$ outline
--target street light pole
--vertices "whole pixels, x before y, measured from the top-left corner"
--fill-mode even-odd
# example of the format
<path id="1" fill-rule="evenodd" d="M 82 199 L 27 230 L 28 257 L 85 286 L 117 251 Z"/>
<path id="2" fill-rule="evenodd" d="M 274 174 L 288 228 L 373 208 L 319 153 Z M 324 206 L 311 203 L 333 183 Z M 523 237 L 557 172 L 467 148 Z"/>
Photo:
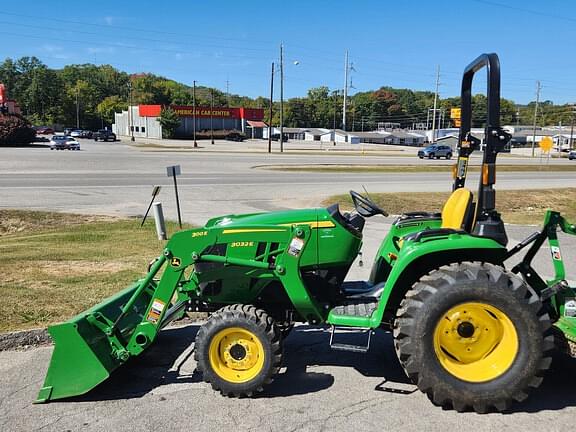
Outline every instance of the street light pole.
<path id="1" fill-rule="evenodd" d="M 346 119 L 347 109 L 348 84 L 348 73 L 349 69 L 348 54 L 348 50 L 346 50 L 345 55 L 345 66 L 344 81 L 345 79 L 344 88 L 343 110 L 342 117 L 342 128 L 345 132 L 347 129 Z"/>
<path id="2" fill-rule="evenodd" d="M 538 110 L 539 101 L 541 88 L 541 84 L 540 81 L 537 81 L 536 90 L 536 100 L 534 114 L 533 130 L 532 143 L 532 149 L 531 156 L 534 157 L 535 155 L 535 139 L 536 129 Z"/>
<path id="3" fill-rule="evenodd" d="M 438 90 L 439 86 L 440 70 L 440 66 L 438 65 L 437 64 L 436 83 L 433 111 L 432 128 L 432 143 L 436 143 L 436 120 L 437 110 Z"/>
<path id="4" fill-rule="evenodd" d="M 130 80 L 129 83 L 129 124 L 130 122 L 129 128 L 130 126 L 131 141 L 135 141 L 134 133 L 133 118 L 133 106 L 132 108 L 133 103 L 132 94 L 133 96 L 132 89 L 132 84 Z"/>
<path id="5" fill-rule="evenodd" d="M 576 107 L 574 106 L 572 106 L 571 124 L 570 135 L 569 146 L 569 150 L 573 150 L 573 141 L 574 123 L 575 115 L 576 111 Z"/>
<path id="6" fill-rule="evenodd" d="M 196 139 L 196 99 L 195 95 L 196 91 L 196 82 L 194 79 L 193 84 L 193 136 L 194 148 L 198 147 Z"/>
<path id="7" fill-rule="evenodd" d="M 78 130 L 79 128 L 79 88 L 77 85 L 76 90 L 76 126 Z"/>
<path id="8" fill-rule="evenodd" d="M 275 65 L 273 61 L 272 63 L 271 73 L 270 92 L 270 98 L 269 113 L 268 136 L 268 153 L 271 153 L 272 141 L 272 128 L 273 106 L 273 100 L 274 78 L 274 69 Z"/>
<path id="9" fill-rule="evenodd" d="M 283 69 L 283 46 L 284 45 L 280 44 L 280 152 L 283 152 L 283 119 L 284 121 L 283 114 L 283 84 L 284 80 Z"/>
<path id="10" fill-rule="evenodd" d="M 210 116 L 211 136 L 211 144 L 214 145 L 214 137 L 213 120 L 214 100 L 214 89 L 211 89 L 211 105 Z"/>
<path id="11" fill-rule="evenodd" d="M 336 114 L 338 103 L 337 98 L 338 92 L 336 91 L 338 90 L 334 91 L 334 106 L 333 125 L 333 146 L 337 145 L 336 144 Z"/>

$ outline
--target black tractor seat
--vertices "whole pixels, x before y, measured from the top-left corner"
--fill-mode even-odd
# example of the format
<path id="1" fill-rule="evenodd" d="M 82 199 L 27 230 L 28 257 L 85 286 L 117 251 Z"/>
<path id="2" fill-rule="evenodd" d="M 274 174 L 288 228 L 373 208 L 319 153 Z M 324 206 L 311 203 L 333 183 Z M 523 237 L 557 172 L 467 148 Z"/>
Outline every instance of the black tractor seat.
<path id="1" fill-rule="evenodd" d="M 381 282 L 375 285 L 374 285 L 367 281 L 350 281 L 348 282 L 344 282 L 341 287 L 341 291 L 344 295 L 346 299 L 365 300 L 371 300 L 378 301 L 383 291 L 386 282 Z"/>

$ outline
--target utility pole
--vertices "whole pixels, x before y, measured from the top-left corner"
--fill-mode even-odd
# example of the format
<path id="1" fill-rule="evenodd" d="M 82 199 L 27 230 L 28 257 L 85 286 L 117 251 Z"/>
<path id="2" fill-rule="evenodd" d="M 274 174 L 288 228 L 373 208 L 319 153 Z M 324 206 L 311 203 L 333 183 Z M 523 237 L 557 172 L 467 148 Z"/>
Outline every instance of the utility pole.
<path id="1" fill-rule="evenodd" d="M 573 143 L 573 139 L 574 123 L 576 108 L 573 104 L 572 108 L 571 123 L 570 135 L 569 148 L 571 150 L 574 148 Z"/>
<path id="2" fill-rule="evenodd" d="M 214 145 L 214 135 L 213 120 L 214 100 L 214 90 L 215 89 L 211 88 L 211 105 L 210 116 L 211 136 L 211 144 Z"/>
<path id="3" fill-rule="evenodd" d="M 196 91 L 196 82 L 194 79 L 193 84 L 193 136 L 194 148 L 198 147 L 196 139 L 196 99 L 195 95 Z"/>
<path id="4" fill-rule="evenodd" d="M 436 79 L 435 93 L 433 110 L 432 129 L 432 143 L 436 143 L 436 121 L 437 103 L 438 95 L 439 83 L 440 71 L 440 67 L 439 65 L 437 66 Z"/>
<path id="5" fill-rule="evenodd" d="M 283 46 L 281 42 L 280 47 L 280 152 L 283 152 L 283 119 L 284 121 L 283 114 L 283 85 L 284 81 L 283 68 Z"/>
<path id="6" fill-rule="evenodd" d="M 131 141 L 135 141 L 134 135 L 133 114 L 133 100 L 132 95 L 133 97 L 132 88 L 132 84 L 130 80 L 129 83 L 129 113 L 130 127 Z"/>
<path id="7" fill-rule="evenodd" d="M 348 71 L 349 67 L 348 56 L 348 50 L 346 50 L 345 55 L 345 71 L 344 78 L 345 82 L 344 89 L 343 110 L 342 119 L 342 127 L 345 132 L 346 130 L 346 116 L 347 106 L 348 84 Z"/>
<path id="8" fill-rule="evenodd" d="M 231 106 L 230 105 L 229 88 L 229 81 L 227 78 L 226 83 L 226 99 L 227 107 Z"/>
<path id="9" fill-rule="evenodd" d="M 540 93 L 541 89 L 541 85 L 540 81 L 536 81 L 536 101 L 534 113 L 533 134 L 532 147 L 532 151 L 531 153 L 533 158 L 535 155 L 535 137 L 536 129 L 537 117 L 539 101 Z"/>
<path id="10" fill-rule="evenodd" d="M 76 126 L 78 130 L 79 128 L 79 88 L 77 85 L 76 90 Z"/>
<path id="11" fill-rule="evenodd" d="M 333 146 L 336 146 L 336 115 L 338 103 L 337 98 L 338 91 L 336 89 L 334 92 L 334 107 L 333 126 Z"/>
<path id="12" fill-rule="evenodd" d="M 268 136 L 268 153 L 271 153 L 272 141 L 272 128 L 273 106 L 273 101 L 274 79 L 274 73 L 275 65 L 273 61 L 272 64 L 271 70 L 270 93 L 269 115 Z"/>

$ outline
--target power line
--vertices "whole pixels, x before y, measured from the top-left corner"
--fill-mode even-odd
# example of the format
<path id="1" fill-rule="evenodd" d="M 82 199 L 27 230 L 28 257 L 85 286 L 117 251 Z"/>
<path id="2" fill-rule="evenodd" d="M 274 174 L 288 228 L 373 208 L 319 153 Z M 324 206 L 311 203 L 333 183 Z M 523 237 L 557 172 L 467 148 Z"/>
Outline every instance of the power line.
<path id="1" fill-rule="evenodd" d="M 519 7 L 500 3 L 487 0 L 473 0 L 473 1 L 491 6 L 498 7 L 529 13 L 534 15 L 550 17 L 550 18 L 559 19 L 572 22 L 576 22 L 575 18 L 568 17 L 561 15 L 552 14 Z"/>

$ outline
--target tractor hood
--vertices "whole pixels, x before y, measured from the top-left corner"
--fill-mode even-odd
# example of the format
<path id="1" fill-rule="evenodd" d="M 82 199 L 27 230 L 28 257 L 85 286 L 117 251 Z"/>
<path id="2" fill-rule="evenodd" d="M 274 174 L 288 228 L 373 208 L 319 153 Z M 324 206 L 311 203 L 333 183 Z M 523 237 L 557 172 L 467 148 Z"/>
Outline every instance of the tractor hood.
<path id="1" fill-rule="evenodd" d="M 315 209 L 303 209 L 265 213 L 259 213 L 236 215 L 228 215 L 211 219 L 206 224 L 206 228 L 215 227 L 242 227 L 251 226 L 274 225 L 308 224 L 317 226 L 318 222 L 329 221 L 331 220 L 329 213 L 325 208 L 319 208 Z"/>

